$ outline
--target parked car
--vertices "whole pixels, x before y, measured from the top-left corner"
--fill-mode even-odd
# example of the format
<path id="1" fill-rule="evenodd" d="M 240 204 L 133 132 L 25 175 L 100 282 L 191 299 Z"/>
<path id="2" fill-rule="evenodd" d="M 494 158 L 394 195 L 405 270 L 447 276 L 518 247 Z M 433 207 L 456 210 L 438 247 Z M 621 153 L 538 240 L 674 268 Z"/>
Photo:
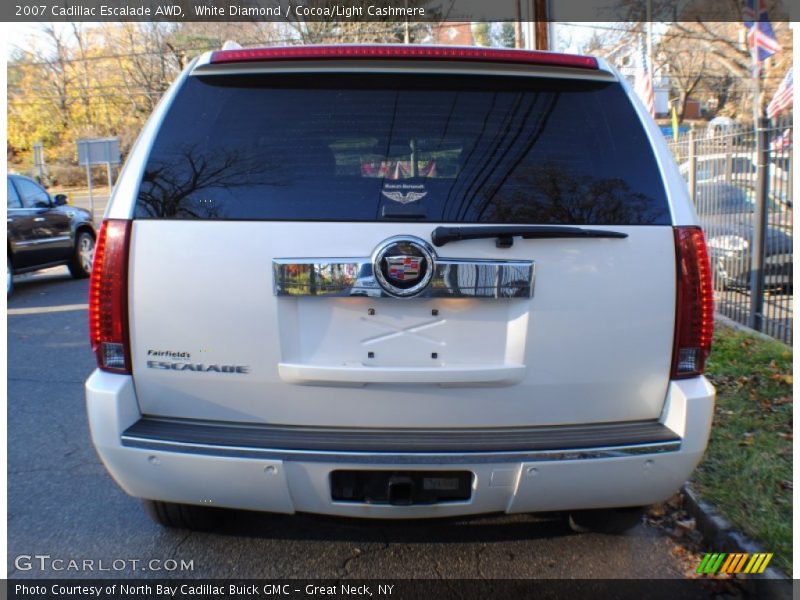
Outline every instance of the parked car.
<path id="1" fill-rule="evenodd" d="M 742 126 L 737 124 L 732 118 L 722 116 L 711 119 L 707 125 L 705 138 L 710 139 L 715 139 L 723 136 L 730 135 L 738 130 L 742 130 Z"/>
<path id="2" fill-rule="evenodd" d="M 724 153 L 717 153 L 701 156 L 696 159 L 696 179 L 697 183 L 708 182 L 727 183 L 754 188 L 756 183 L 757 167 L 754 152 L 737 152 L 729 155 Z M 770 185 L 770 194 L 776 196 L 780 194 L 785 194 L 788 190 L 788 172 L 782 165 L 786 162 L 779 159 L 772 159 L 768 165 L 767 175 Z M 688 181 L 690 168 L 690 161 L 685 161 L 680 166 L 681 175 Z"/>
<path id="3" fill-rule="evenodd" d="M 223 508 L 375 518 L 423 518 L 499 512 L 563 511 L 575 528 L 620 532 L 638 523 L 643 506 L 668 499 L 683 484 L 705 451 L 713 412 L 714 390 L 703 374 L 713 330 L 712 284 L 704 239 L 681 176 L 658 129 L 623 77 L 601 58 L 512 50 L 386 45 L 282 47 L 216 51 L 193 61 L 168 91 L 128 158 L 102 226 L 90 289 L 91 340 L 99 366 L 85 384 L 90 433 L 104 465 L 127 494 L 143 499 L 151 517 L 165 526 L 207 527 Z"/>
<path id="4" fill-rule="evenodd" d="M 706 182 L 697 185 L 696 205 L 701 223 L 705 232 L 710 259 L 714 270 L 716 288 L 725 290 L 729 288 L 746 289 L 750 284 L 752 252 L 755 233 L 754 213 L 756 208 L 751 191 L 735 185 Z M 793 291 L 793 245 L 790 233 L 781 229 L 782 220 L 775 217 L 781 206 L 772 201 L 768 206 L 768 223 L 765 233 L 765 287 L 775 290 Z"/>
<path id="5" fill-rule="evenodd" d="M 34 180 L 24 176 L 11 174 L 7 176 L 7 295 L 12 293 L 14 275 L 65 264 L 74 278 L 85 278 L 90 276 L 94 253 L 96 234 L 89 211 L 68 204 L 68 197 L 61 193 L 53 197 Z"/>

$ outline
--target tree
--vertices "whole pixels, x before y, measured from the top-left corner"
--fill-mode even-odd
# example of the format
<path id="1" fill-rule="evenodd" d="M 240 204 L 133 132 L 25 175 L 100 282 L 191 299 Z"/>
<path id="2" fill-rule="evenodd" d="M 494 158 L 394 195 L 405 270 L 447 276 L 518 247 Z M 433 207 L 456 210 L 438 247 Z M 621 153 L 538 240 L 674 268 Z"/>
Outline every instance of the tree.
<path id="1" fill-rule="evenodd" d="M 490 26 L 488 22 L 481 22 L 473 25 L 473 35 L 476 45 L 487 47 L 493 45 L 492 43 Z"/>
<path id="2" fill-rule="evenodd" d="M 656 49 L 656 54 L 661 67 L 668 70 L 670 83 L 678 92 L 678 111 L 679 121 L 683 121 L 687 102 L 704 79 L 708 69 L 707 63 L 709 59 L 706 53 L 698 51 L 693 39 L 674 34 L 667 33 L 661 40 Z"/>
<path id="3" fill-rule="evenodd" d="M 497 37 L 498 45 L 505 48 L 516 48 L 516 37 L 514 24 L 510 22 L 503 22 L 500 28 L 500 31 Z"/>
<path id="4" fill-rule="evenodd" d="M 684 61 L 684 80 L 694 77 L 701 78 L 693 91 L 715 101 L 715 113 L 722 110 L 739 119 L 749 119 L 752 113 L 752 63 L 750 51 L 746 41 L 746 32 L 742 23 L 697 21 L 693 22 L 675 22 L 668 32 L 667 38 L 672 37 L 672 43 L 667 40 L 663 46 L 670 57 L 669 46 L 682 46 L 695 55 L 694 63 L 702 56 L 702 64 L 696 64 L 690 68 L 689 61 Z M 763 69 L 761 108 L 767 103 L 777 88 L 786 70 L 792 63 L 792 36 L 787 22 L 775 20 L 771 23 L 783 50 L 767 60 Z M 670 72 L 676 66 L 669 62 Z"/>

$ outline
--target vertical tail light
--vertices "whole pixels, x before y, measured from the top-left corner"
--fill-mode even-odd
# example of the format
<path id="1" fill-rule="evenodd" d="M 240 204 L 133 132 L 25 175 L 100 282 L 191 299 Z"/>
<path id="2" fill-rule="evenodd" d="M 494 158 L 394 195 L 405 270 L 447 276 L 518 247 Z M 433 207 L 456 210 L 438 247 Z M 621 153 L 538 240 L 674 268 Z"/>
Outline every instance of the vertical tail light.
<path id="1" fill-rule="evenodd" d="M 703 232 L 699 227 L 676 227 L 674 231 L 677 266 L 677 293 L 675 331 L 671 377 L 675 379 L 694 377 L 703 374 L 706 359 L 710 352 L 713 334 L 714 310 L 712 275 Z"/>
<path id="2" fill-rule="evenodd" d="M 102 223 L 96 248 L 90 283 L 89 315 L 90 323 L 90 340 L 100 369 L 108 372 L 130 374 L 131 368 L 128 328 L 128 256 L 131 221 L 108 219 Z"/>

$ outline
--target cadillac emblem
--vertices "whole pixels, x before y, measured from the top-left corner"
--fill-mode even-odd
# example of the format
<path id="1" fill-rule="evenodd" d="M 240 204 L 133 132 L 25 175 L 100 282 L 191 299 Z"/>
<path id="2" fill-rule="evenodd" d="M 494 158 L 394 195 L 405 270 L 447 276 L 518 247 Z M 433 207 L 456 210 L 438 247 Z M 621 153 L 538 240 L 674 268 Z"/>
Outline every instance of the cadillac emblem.
<path id="1" fill-rule="evenodd" d="M 403 255 L 405 256 L 387 256 L 383 259 L 387 262 L 388 269 L 387 278 L 395 282 L 410 281 L 415 281 L 419 278 L 420 272 L 420 265 L 424 259 L 421 257 Z"/>
<path id="2" fill-rule="evenodd" d="M 419 238 L 408 236 L 399 236 L 388 239 L 377 248 L 372 257 L 373 265 L 373 271 L 379 284 L 388 295 L 395 297 L 412 297 L 420 294 L 426 289 L 434 273 L 435 265 L 434 261 L 435 253 L 428 243 Z"/>

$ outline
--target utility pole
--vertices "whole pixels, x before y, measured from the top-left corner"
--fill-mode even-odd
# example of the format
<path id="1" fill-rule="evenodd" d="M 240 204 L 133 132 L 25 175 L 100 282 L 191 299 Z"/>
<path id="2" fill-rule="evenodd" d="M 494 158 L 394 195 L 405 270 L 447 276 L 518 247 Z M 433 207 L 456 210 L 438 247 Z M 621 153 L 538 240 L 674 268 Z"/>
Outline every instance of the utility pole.
<path id="1" fill-rule="evenodd" d="M 533 18 L 535 26 L 534 30 L 535 50 L 550 50 L 550 37 L 549 0 L 533 0 Z"/>
<path id="2" fill-rule="evenodd" d="M 515 21 L 514 25 L 515 37 L 515 48 L 519 49 L 523 48 L 522 33 L 522 27 L 521 2 L 524 0 L 515 0 Z"/>
<path id="3" fill-rule="evenodd" d="M 548 19 L 548 0 L 520 0 L 517 4 L 517 35 L 518 42 L 517 47 L 523 47 L 528 50 L 549 50 Z M 520 5 L 524 1 L 524 7 Z M 524 47 L 522 42 L 524 39 Z"/>
<path id="4" fill-rule="evenodd" d="M 406 10 L 405 12 L 404 27 L 404 44 L 410 44 L 410 30 L 408 18 L 407 13 L 408 15 L 408 0 L 404 0 L 404 6 Z"/>

